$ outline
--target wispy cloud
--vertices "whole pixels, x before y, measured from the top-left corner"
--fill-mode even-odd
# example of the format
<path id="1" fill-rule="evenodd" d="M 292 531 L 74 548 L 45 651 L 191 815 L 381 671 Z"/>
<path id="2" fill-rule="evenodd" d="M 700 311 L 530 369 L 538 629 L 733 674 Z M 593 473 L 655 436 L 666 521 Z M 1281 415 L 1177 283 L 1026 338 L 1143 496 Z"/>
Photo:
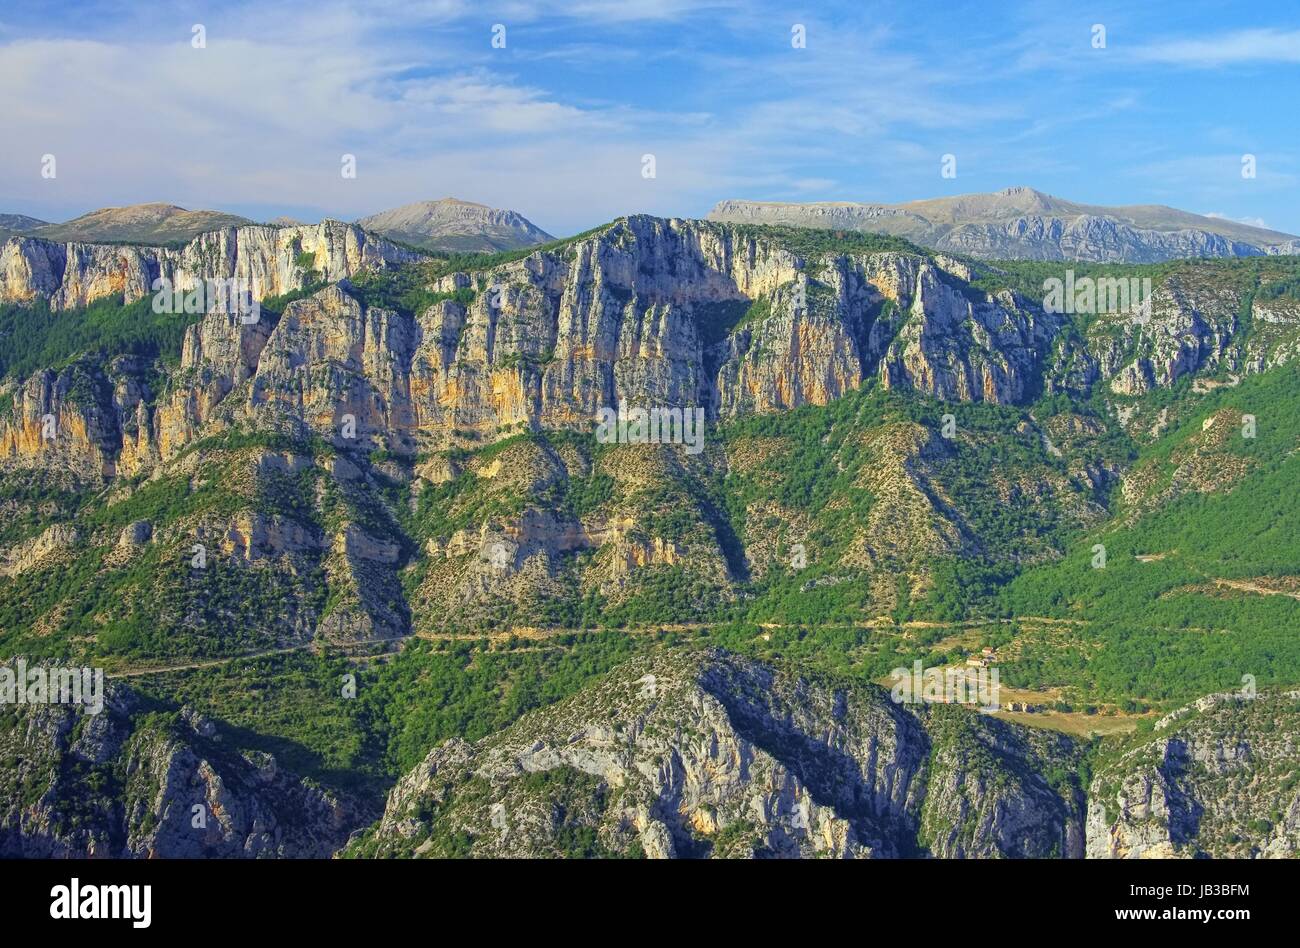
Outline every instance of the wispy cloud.
<path id="1" fill-rule="evenodd" d="M 1262 218 L 1256 217 L 1235 217 L 1219 212 L 1206 212 L 1204 216 L 1248 225 L 1264 229 L 1269 229 L 1268 225 Z"/>
<path id="2" fill-rule="evenodd" d="M 1137 47 L 1130 54 L 1138 61 L 1169 64 L 1194 68 L 1211 68 L 1229 65 L 1250 64 L 1300 63 L 1300 30 L 1249 29 L 1213 36 L 1163 41 Z"/>
<path id="3" fill-rule="evenodd" d="M 1223 16 L 1213 4 L 1179 0 L 1203 38 L 1166 36 L 1162 0 L 1138 11 L 1102 0 L 1083 17 L 1035 0 L 1008 0 L 995 6 L 921 0 L 913 7 L 831 0 L 798 10 L 776 0 L 634 0 L 624 3 L 505 0 L 488 8 L 473 0 L 268 0 L 156 10 L 127 0 L 72 0 L 58 11 L 17 0 L 0 15 L 0 129 L 0 208 L 52 219 L 106 205 L 161 199 L 191 206 L 356 217 L 401 203 L 448 194 L 521 211 L 554 233 L 573 232 L 633 210 L 700 216 L 721 198 L 896 201 L 1027 184 L 1087 203 L 1161 203 L 1217 207 L 1226 215 L 1300 221 L 1300 198 L 1284 193 L 1295 182 L 1297 135 L 1269 104 L 1296 98 L 1296 24 L 1209 34 Z M 1259 154 L 1259 179 L 1243 186 L 1236 151 Z M 1109 24 L 1109 49 L 1090 47 L 1091 23 Z M 189 43 L 191 22 L 207 25 L 208 48 L 196 51 Z M 58 156 L 58 179 L 40 178 L 40 155 Z M 339 177 L 344 153 L 357 156 L 357 179 Z M 940 177 L 941 157 L 958 158 L 958 179 Z M 641 178 L 641 155 L 657 158 L 657 178 Z M 790 44 L 794 23 L 806 26 L 806 49 Z M 491 46 L 496 22 L 509 30 L 505 49 Z M 1251 70 L 1183 68 L 1251 64 Z"/>

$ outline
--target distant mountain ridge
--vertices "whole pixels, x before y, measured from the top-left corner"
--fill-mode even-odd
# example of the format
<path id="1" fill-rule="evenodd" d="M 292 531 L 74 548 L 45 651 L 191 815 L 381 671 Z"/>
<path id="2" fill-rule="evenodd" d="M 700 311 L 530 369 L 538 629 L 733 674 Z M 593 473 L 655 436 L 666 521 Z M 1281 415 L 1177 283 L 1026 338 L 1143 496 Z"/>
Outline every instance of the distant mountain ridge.
<path id="1" fill-rule="evenodd" d="M 26 215 L 16 214 L 0 214 L 0 228 L 6 229 L 21 230 L 48 225 L 47 222 Z"/>
<path id="2" fill-rule="evenodd" d="M 451 198 L 434 201 L 417 202 L 371 215 L 355 222 L 364 229 L 419 248 L 435 252 L 496 252 L 539 244 L 555 239 L 516 212 Z M 173 245 L 188 242 L 200 234 L 258 223 L 244 217 L 216 210 L 190 210 L 168 203 L 149 203 L 119 207 L 105 207 L 62 223 L 51 223 L 25 215 L 0 213 L 0 241 L 16 236 L 37 237 L 64 243 L 125 243 L 146 246 Z M 282 227 L 303 225 L 290 217 L 279 217 L 269 223 Z"/>
<path id="3" fill-rule="evenodd" d="M 109 207 L 90 212 L 63 223 L 43 224 L 24 231 L 23 234 L 63 242 L 163 244 L 185 242 L 203 233 L 230 227 L 237 227 L 254 223 L 247 218 L 214 210 L 191 210 L 165 203 L 149 203 L 122 207 Z"/>
<path id="4" fill-rule="evenodd" d="M 359 219 L 356 223 L 365 229 L 428 250 L 448 252 L 495 252 L 514 249 L 553 240 L 551 235 L 537 227 L 517 212 L 451 198 L 416 202 Z"/>
<path id="5" fill-rule="evenodd" d="M 38 227 L 45 226 L 47 222 L 21 214 L 0 214 L 0 242 L 12 236 L 28 234 Z"/>
<path id="6" fill-rule="evenodd" d="M 794 203 L 733 200 L 718 202 L 708 217 L 717 221 L 863 231 L 901 236 L 927 247 L 994 259 L 1069 260 L 1144 263 L 1191 257 L 1229 257 L 1300 253 L 1300 237 L 1224 219 L 1199 215 L 1159 205 L 1108 207 L 1071 202 L 1027 187 L 1011 187 L 995 193 L 964 195 L 894 204 L 874 204 L 839 202 Z"/>

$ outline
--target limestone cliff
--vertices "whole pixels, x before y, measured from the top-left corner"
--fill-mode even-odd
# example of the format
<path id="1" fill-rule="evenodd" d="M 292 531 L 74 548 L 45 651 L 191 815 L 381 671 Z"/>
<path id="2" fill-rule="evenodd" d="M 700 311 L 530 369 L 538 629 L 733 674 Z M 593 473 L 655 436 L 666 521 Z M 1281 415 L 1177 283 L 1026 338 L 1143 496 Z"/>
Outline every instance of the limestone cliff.
<path id="1" fill-rule="evenodd" d="M 96 715 L 61 705 L 6 707 L 0 714 L 0 753 L 11 763 L 0 775 L 0 858 L 197 858 L 327 857 L 370 815 L 358 804 L 281 769 L 270 754 L 240 753 L 224 747 L 214 723 L 188 712 L 168 719 L 144 716 L 137 695 L 110 684 L 105 709 Z"/>
<path id="2" fill-rule="evenodd" d="M 1300 847 L 1300 783 L 1296 763 L 1300 750 L 1300 691 L 1210 695 L 1158 721 L 1152 736 L 1127 750 L 1099 770 L 1090 788 L 1087 821 L 1087 854 L 1090 858 L 1295 857 Z"/>
<path id="3" fill-rule="evenodd" d="M 1190 272 L 1168 278 L 1139 312 L 1094 319 L 1082 336 L 1063 317 L 1008 291 L 991 295 L 971 288 L 971 268 L 945 255 L 902 252 L 795 252 L 776 234 L 711 223 L 635 216 L 598 232 L 476 273 L 446 273 L 429 283 L 435 301 L 417 311 L 401 310 L 350 285 L 347 277 L 408 260 L 408 252 L 337 221 L 304 228 L 239 228 L 202 235 L 180 252 L 11 240 L 5 247 L 3 296 L 13 300 L 45 295 L 57 309 L 113 292 L 140 297 L 158 275 L 183 288 L 203 275 L 248 279 L 258 296 L 281 293 L 320 279 L 335 284 L 251 323 L 214 310 L 188 329 L 179 368 L 159 394 L 137 365 L 84 366 L 82 385 L 70 374 L 38 373 L 16 385 L 12 410 L 0 418 L 0 456 L 25 464 L 42 454 L 109 477 L 150 467 L 210 431 L 246 421 L 405 455 L 491 441 L 523 429 L 590 429 L 599 410 L 619 407 L 703 408 L 714 420 L 829 403 L 874 377 L 883 385 L 952 401 L 1023 404 L 1045 390 L 1087 395 L 1099 383 L 1116 396 L 1134 396 L 1199 372 L 1259 372 L 1292 358 L 1300 345 L 1300 311 L 1284 300 L 1262 303 L 1247 332 L 1247 300 L 1235 286 Z"/>
<path id="4" fill-rule="evenodd" d="M 350 224 L 328 220 L 318 224 L 283 228 L 253 225 L 218 229 L 198 235 L 181 249 L 55 241 L 34 237 L 11 237 L 0 249 L 0 302 L 46 299 L 53 310 L 77 307 L 106 296 L 121 295 L 129 302 L 151 295 L 154 280 L 165 279 L 176 289 L 189 290 L 206 280 L 241 280 L 256 299 L 279 295 L 319 281 L 334 282 L 360 270 L 414 260 L 419 256 Z"/>
<path id="5" fill-rule="evenodd" d="M 765 858 L 943 856 L 1080 856 L 1082 813 L 1074 788 L 1054 789 L 1035 769 L 1040 760 L 1024 730 L 992 720 L 946 725 L 939 730 L 960 730 L 980 749 L 977 753 L 945 736 L 936 744 L 929 710 L 913 714 L 873 686 L 838 686 L 716 651 L 666 650 L 633 660 L 587 690 L 475 744 L 454 740 L 443 744 L 393 788 L 383 819 L 348 849 L 354 855 L 593 856 Z M 1055 750 L 1067 758 L 1076 753 L 1063 738 Z"/>
<path id="6" fill-rule="evenodd" d="M 586 428 L 600 409 L 621 404 L 705 409 L 717 418 L 828 402 L 859 386 L 868 375 L 944 397 L 1009 402 L 1021 398 L 1044 333 L 1032 316 L 993 300 L 973 304 L 954 289 L 941 261 L 905 254 L 828 257 L 810 278 L 812 262 L 766 241 L 743 238 L 717 225 L 639 217 L 625 220 L 595 236 L 474 275 L 448 276 L 445 288 L 478 287 L 469 304 L 449 298 L 415 314 L 364 306 L 343 284 L 291 305 L 281 318 L 245 324 L 222 312 L 210 312 L 188 333 L 176 383 L 153 410 L 141 405 L 138 386 L 92 368 L 100 389 L 121 389 L 120 405 L 69 406 L 68 383 L 48 374 L 24 381 L 0 437 L 10 458 L 57 450 L 76 456 L 82 467 L 112 476 L 120 459 L 129 473 L 188 444 L 210 424 L 252 418 L 337 437 L 344 415 L 354 418 L 356 440 L 402 452 L 453 444 L 461 431 L 490 439 L 515 427 Z M 159 274 L 183 286 L 197 273 L 249 278 L 262 295 L 301 287 L 308 279 L 294 258 L 297 239 L 327 281 L 402 258 L 403 253 L 343 224 L 303 229 L 244 228 L 205 235 L 180 252 L 12 241 L 6 246 L 7 298 L 47 295 L 54 306 L 71 306 L 111 291 L 139 297 Z M 38 439 L 39 423 L 48 414 L 60 419 L 55 438 Z"/>

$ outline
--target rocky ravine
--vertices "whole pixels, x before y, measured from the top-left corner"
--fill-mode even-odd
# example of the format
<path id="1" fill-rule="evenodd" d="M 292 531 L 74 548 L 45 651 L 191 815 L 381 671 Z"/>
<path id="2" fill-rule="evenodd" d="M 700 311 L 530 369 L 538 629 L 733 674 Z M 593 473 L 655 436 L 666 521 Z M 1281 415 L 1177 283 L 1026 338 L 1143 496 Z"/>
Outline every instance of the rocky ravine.
<path id="1" fill-rule="evenodd" d="M 187 710 L 169 717 L 147 712 L 130 690 L 112 685 L 102 715 L 47 706 L 0 710 L 0 857 L 368 857 L 901 858 L 1003 858 L 1291 857 L 1300 852 L 1300 692 L 1212 695 L 1166 717 L 1153 733 L 1102 764 L 1085 794 L 1077 779 L 1086 769 L 1084 747 L 1062 734 L 1012 724 L 959 707 L 896 705 L 879 686 L 803 673 L 791 665 L 757 662 L 713 649 L 674 646 L 634 658 L 574 696 L 526 715 L 508 728 L 477 742 L 449 739 L 394 785 L 381 820 L 364 804 L 283 771 L 269 755 L 225 749 L 219 725 Z M 206 826 L 195 826 L 195 806 L 203 807 Z"/>
<path id="2" fill-rule="evenodd" d="M 104 710 L 96 716 L 59 705 L 0 708 L 0 858 L 184 858 L 325 857 L 340 847 L 355 828 L 374 818 L 363 805 L 280 769 L 270 753 L 238 753 L 223 747 L 215 723 L 187 711 L 169 718 L 146 714 L 130 689 L 109 685 Z"/>
<path id="3" fill-rule="evenodd" d="M 1296 856 L 1300 849 L 1300 770 L 1295 763 L 1300 730 L 1300 692 L 1263 694 L 1249 702 L 1232 695 L 1211 696 L 1166 718 L 1152 736 L 1101 769 L 1085 795 L 1077 780 L 1085 756 L 1083 747 L 1062 734 L 1019 726 L 953 706 L 898 706 L 877 686 L 826 681 L 716 651 L 666 650 L 631 661 L 595 686 L 477 743 L 448 740 L 396 785 L 380 823 L 349 845 L 350 855 L 610 856 L 767 858 L 932 856 L 952 858 L 1043 857 L 1131 858 L 1157 856 Z"/>
<path id="4" fill-rule="evenodd" d="M 883 690 L 871 685 L 837 686 L 717 651 L 665 650 L 631 661 L 588 689 L 475 744 L 452 739 L 396 784 L 381 822 L 349 846 L 349 855 L 506 856 L 645 855 L 651 857 L 896 857 L 928 854 L 942 857 L 1082 856 L 1083 798 L 1076 786 L 1052 786 L 1042 774 L 1048 759 L 1067 766 L 1080 755 L 1070 740 L 947 707 L 914 712 L 894 704 Z"/>
<path id="5" fill-rule="evenodd" d="M 1092 784 L 1087 815 L 1087 855 L 1091 858 L 1162 858 L 1207 855 L 1229 858 L 1279 857 L 1294 858 L 1300 853 L 1300 691 L 1266 693 L 1250 699 L 1235 693 L 1209 695 L 1157 722 L 1153 739 L 1100 768 Z"/>

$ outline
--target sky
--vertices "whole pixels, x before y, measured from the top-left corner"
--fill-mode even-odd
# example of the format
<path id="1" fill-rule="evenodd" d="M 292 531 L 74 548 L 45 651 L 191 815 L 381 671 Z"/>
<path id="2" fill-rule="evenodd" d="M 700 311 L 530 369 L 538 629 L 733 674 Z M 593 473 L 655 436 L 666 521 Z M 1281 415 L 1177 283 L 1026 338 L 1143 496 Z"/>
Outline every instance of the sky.
<path id="1" fill-rule="evenodd" d="M 450 196 L 516 210 L 559 237 L 632 213 L 701 217 L 722 199 L 894 202 L 1027 185 L 1070 200 L 1099 204 L 1165 204 L 1300 235 L 1300 2 L 1209 2 L 820 2 L 812 3 L 655 0 L 484 3 L 465 0 L 154 3 L 7 0 L 0 15 L 0 211 L 61 221 L 96 208 L 154 201 L 229 211 L 253 218 L 352 219 L 406 203 Z M 343 177 L 344 154 L 355 156 L 355 177 Z M 1244 155 L 1254 155 L 1255 177 L 1242 176 Z M 55 156 L 54 177 L 42 176 L 46 154 Z M 955 158 L 955 177 L 943 177 L 945 155 Z M 644 175 L 645 155 L 654 155 L 654 177 Z"/>

